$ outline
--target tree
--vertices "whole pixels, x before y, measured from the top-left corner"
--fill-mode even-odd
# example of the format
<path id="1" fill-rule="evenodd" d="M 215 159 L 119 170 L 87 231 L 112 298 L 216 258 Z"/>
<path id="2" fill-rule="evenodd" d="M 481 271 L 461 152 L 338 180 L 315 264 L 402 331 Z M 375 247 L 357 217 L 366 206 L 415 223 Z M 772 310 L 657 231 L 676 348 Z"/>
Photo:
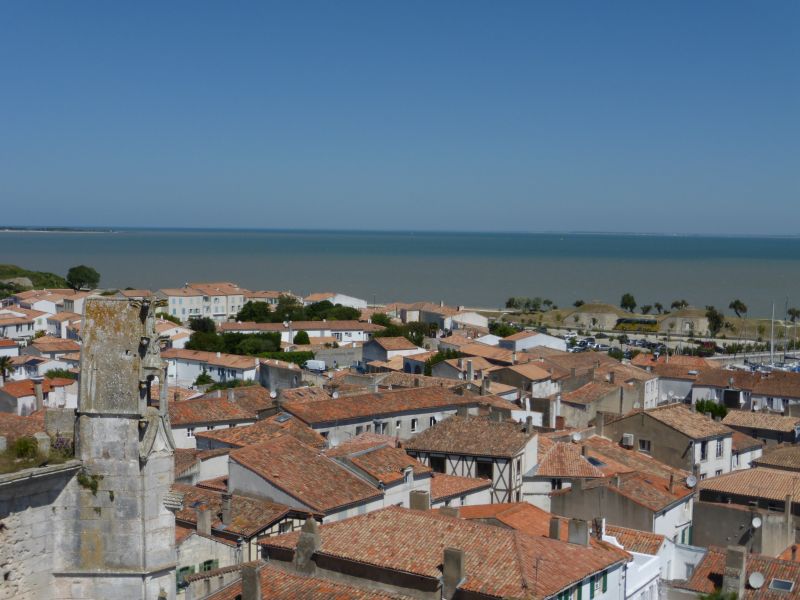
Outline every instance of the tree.
<path id="1" fill-rule="evenodd" d="M 192 330 L 199 333 L 215 333 L 216 329 L 214 321 L 208 317 L 193 317 L 189 319 L 189 325 Z"/>
<path id="2" fill-rule="evenodd" d="M 293 343 L 299 345 L 310 345 L 310 340 L 307 332 L 301 330 L 294 336 Z"/>
<path id="3" fill-rule="evenodd" d="M 514 334 L 518 332 L 519 330 L 508 324 L 500 321 L 495 321 L 489 324 L 489 329 L 491 334 L 501 337 L 506 337 Z"/>
<path id="4" fill-rule="evenodd" d="M 800 317 L 800 309 L 796 308 L 793 307 L 788 309 L 787 313 L 792 323 L 795 323 Z"/>
<path id="5" fill-rule="evenodd" d="M 643 305 L 641 308 L 642 313 L 646 315 L 649 314 L 653 307 L 650 305 Z"/>
<path id="6" fill-rule="evenodd" d="M 69 269 L 66 278 L 68 284 L 73 290 L 90 289 L 95 289 L 99 285 L 100 279 L 100 274 L 94 268 L 83 265 L 79 265 Z"/>
<path id="7" fill-rule="evenodd" d="M 7 377 L 12 368 L 12 364 L 11 357 L 7 356 L 0 356 L 0 378 L 4 384 Z"/>
<path id="8" fill-rule="evenodd" d="M 236 317 L 236 321 L 247 322 L 253 322 L 262 323 L 271 322 L 273 316 L 269 304 L 265 302 L 258 302 L 248 301 L 241 308 Z"/>
<path id="9" fill-rule="evenodd" d="M 371 323 L 387 327 L 391 324 L 391 319 L 384 313 L 374 313 L 371 317 Z"/>
<path id="10" fill-rule="evenodd" d="M 735 299 L 729 304 L 729 308 L 734 311 L 737 317 L 741 318 L 742 314 L 746 314 L 748 310 L 747 306 L 739 299 Z"/>
<path id="11" fill-rule="evenodd" d="M 54 369 L 50 369 L 45 373 L 45 377 L 52 379 L 56 378 L 71 379 L 76 379 L 78 378 L 77 374 L 67 369 L 59 368 Z"/>
<path id="12" fill-rule="evenodd" d="M 655 308 L 658 312 L 658 314 L 662 314 L 664 309 L 664 307 L 661 303 L 657 302 L 655 302 L 654 305 Z"/>
<path id="13" fill-rule="evenodd" d="M 629 293 L 625 293 L 622 297 L 620 303 L 621 308 L 630 312 L 632 312 L 636 307 L 636 303 L 635 299 L 633 295 Z"/>
<path id="14" fill-rule="evenodd" d="M 711 400 L 698 400 L 695 405 L 696 412 L 703 414 L 707 414 L 709 413 L 713 416 L 723 418 L 726 416 L 728 411 L 726 407 Z"/>
<path id="15" fill-rule="evenodd" d="M 585 303 L 583 300 L 579 299 L 573 303 L 573 306 L 577 308 L 578 308 L 584 305 Z"/>
<path id="16" fill-rule="evenodd" d="M 684 299 L 680 299 L 682 300 L 676 300 L 672 302 L 671 307 L 672 309 L 677 310 L 681 310 L 685 308 L 689 305 L 687 301 Z"/>
<path id="17" fill-rule="evenodd" d="M 722 328 L 725 322 L 724 318 L 724 314 L 713 306 L 707 304 L 706 309 L 706 317 L 709 322 L 709 332 L 712 337 L 717 335 Z"/>
<path id="18" fill-rule="evenodd" d="M 193 385 L 197 387 L 198 386 L 210 385 L 215 383 L 214 379 L 209 375 L 205 371 L 204 373 L 199 374 L 195 381 Z"/>

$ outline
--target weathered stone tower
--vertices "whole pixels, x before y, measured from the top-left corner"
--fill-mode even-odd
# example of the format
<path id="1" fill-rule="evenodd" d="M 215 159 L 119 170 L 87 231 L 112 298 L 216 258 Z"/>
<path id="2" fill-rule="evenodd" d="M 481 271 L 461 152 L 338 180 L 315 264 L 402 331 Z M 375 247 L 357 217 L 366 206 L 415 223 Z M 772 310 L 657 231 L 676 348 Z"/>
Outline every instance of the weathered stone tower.
<path id="1" fill-rule="evenodd" d="M 86 301 L 82 333 L 80 393 L 76 430 L 76 457 L 82 461 L 82 470 L 77 479 L 77 516 L 63 533 L 63 547 L 72 547 L 74 551 L 60 557 L 55 594 L 56 598 L 171 600 L 175 597 L 175 519 L 168 507 L 176 508 L 170 489 L 173 482 L 173 441 L 169 424 L 167 405 L 166 366 L 160 357 L 158 339 L 154 328 L 156 307 L 153 301 L 94 297 Z M 160 384 L 160 399 L 157 407 L 150 400 L 150 386 L 157 379 Z"/>

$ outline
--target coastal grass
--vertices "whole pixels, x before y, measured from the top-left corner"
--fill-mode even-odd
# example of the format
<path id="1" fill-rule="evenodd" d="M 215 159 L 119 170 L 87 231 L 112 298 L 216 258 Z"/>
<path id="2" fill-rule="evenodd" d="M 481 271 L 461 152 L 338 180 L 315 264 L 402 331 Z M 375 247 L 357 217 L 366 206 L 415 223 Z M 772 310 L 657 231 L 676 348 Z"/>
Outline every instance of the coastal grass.
<path id="1" fill-rule="evenodd" d="M 34 289 L 43 288 L 68 288 L 69 286 L 64 278 L 54 273 L 29 270 L 23 268 L 16 265 L 6 264 L 0 264 L 0 280 L 19 278 L 26 278 L 30 280 Z"/>

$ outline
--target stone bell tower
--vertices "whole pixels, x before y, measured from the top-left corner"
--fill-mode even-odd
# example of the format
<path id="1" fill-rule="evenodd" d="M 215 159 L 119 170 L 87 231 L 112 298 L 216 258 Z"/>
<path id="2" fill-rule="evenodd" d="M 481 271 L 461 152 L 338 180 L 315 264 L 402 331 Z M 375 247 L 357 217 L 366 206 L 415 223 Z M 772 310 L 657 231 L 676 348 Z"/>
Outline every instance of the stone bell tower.
<path id="1" fill-rule="evenodd" d="M 169 421 L 165 363 L 161 359 L 155 325 L 156 301 L 91 297 L 86 302 L 82 333 L 81 374 L 76 431 L 76 456 L 84 465 L 78 479 L 78 517 L 71 532 L 73 555 L 66 557 L 61 574 L 57 579 L 56 598 L 167 599 L 175 598 L 175 520 L 173 511 L 179 501 L 169 492 L 174 479 L 173 442 Z M 157 403 L 151 400 L 151 385 L 158 380 L 161 396 Z"/>

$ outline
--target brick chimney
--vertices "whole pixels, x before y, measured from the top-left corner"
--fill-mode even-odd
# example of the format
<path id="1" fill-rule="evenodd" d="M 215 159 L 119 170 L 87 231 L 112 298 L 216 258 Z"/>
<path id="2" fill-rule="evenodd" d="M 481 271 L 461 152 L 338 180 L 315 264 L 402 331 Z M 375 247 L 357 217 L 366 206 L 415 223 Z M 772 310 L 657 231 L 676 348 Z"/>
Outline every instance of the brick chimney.
<path id="1" fill-rule="evenodd" d="M 225 492 L 222 495 L 222 511 L 221 520 L 223 524 L 227 525 L 231 522 L 232 514 L 232 494 Z"/>
<path id="2" fill-rule="evenodd" d="M 569 520 L 568 533 L 568 543 L 577 544 L 584 546 L 589 546 L 589 525 L 587 521 L 580 519 L 573 519 L 575 518 Z"/>
<path id="3" fill-rule="evenodd" d="M 442 600 L 450 600 L 455 596 L 458 587 L 464 580 L 466 576 L 465 567 L 465 554 L 463 550 L 454 548 L 445 548 L 443 559 Z"/>
<path id="4" fill-rule="evenodd" d="M 321 542 L 319 531 L 319 525 L 314 518 L 309 517 L 302 527 L 298 542 L 296 547 L 293 561 L 295 569 L 299 572 L 306 574 L 313 574 L 316 569 L 316 564 L 313 559 L 314 553 L 319 549 Z"/>
<path id="5" fill-rule="evenodd" d="M 722 585 L 722 592 L 725 594 L 735 594 L 740 598 L 744 597 L 746 578 L 746 548 L 743 546 L 729 546 L 726 553 L 726 561 L 724 569 Z"/>
<path id="6" fill-rule="evenodd" d="M 203 505 L 197 509 L 197 532 L 202 535 L 211 536 L 211 512 L 207 506 Z"/>
<path id="7" fill-rule="evenodd" d="M 241 600 L 262 600 L 259 572 L 259 566 L 255 564 L 244 564 L 241 566 L 242 590 Z"/>

